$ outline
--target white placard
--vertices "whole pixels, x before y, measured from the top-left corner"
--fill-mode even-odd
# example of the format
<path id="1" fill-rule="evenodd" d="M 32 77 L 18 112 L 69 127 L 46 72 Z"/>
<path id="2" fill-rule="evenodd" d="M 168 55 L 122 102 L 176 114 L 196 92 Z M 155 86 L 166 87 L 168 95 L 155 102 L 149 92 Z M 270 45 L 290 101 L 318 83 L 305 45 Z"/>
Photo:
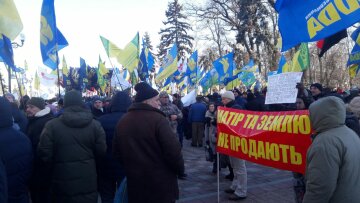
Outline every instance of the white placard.
<path id="1" fill-rule="evenodd" d="M 303 72 L 285 72 L 287 73 L 283 73 L 274 75 L 268 77 L 268 83 L 265 104 L 290 103 L 295 103 L 298 91 L 297 87 L 296 89 L 296 84 L 300 82 Z"/>

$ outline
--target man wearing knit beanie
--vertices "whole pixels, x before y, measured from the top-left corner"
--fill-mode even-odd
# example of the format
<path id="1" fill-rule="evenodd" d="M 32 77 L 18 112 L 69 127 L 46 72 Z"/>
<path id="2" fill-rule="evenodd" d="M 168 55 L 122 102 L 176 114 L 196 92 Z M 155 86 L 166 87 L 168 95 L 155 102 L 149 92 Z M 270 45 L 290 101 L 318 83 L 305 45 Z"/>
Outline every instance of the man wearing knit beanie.
<path id="1" fill-rule="evenodd" d="M 50 188 L 50 182 L 47 180 L 50 178 L 50 174 L 44 171 L 44 166 L 39 160 L 39 156 L 37 153 L 37 148 L 39 143 L 40 137 L 46 123 L 53 119 L 53 116 L 49 107 L 45 107 L 45 102 L 43 98 L 37 97 L 33 97 L 29 99 L 26 105 L 26 113 L 28 117 L 28 125 L 26 129 L 26 133 L 30 139 L 32 143 L 32 147 L 35 161 L 34 163 L 32 176 L 31 177 L 29 186 L 32 202 L 48 202 L 50 195 L 49 186 Z"/>
<path id="2" fill-rule="evenodd" d="M 322 90 L 323 92 L 323 88 L 321 84 L 317 83 L 313 83 L 310 87 L 310 90 L 315 101 L 316 100 L 320 98 L 323 97 Z"/>
<path id="3" fill-rule="evenodd" d="M 55 190 L 53 190 L 53 197 L 55 202 L 97 202 L 98 197 L 97 184 L 97 171 L 96 166 L 105 157 L 106 149 L 105 133 L 99 122 L 93 119 L 91 112 L 88 109 L 84 108 L 81 93 L 77 91 L 68 91 L 64 97 L 64 112 L 58 117 L 47 123 L 42 133 L 38 150 L 40 158 L 47 164 L 53 166 L 46 169 L 53 175 L 49 178 Z"/>
<path id="4" fill-rule="evenodd" d="M 184 173 L 184 161 L 181 152 L 181 147 L 176 135 L 172 130 L 164 113 L 159 108 L 159 99 L 158 92 L 146 83 L 142 82 L 134 86 L 137 93 L 135 97 L 135 102 L 130 107 L 127 112 L 118 123 L 116 130 L 116 134 L 113 141 L 113 150 L 114 158 L 122 163 L 126 172 L 127 180 L 127 185 L 129 202 L 175 202 L 179 195 L 177 176 Z"/>
<path id="5" fill-rule="evenodd" d="M 235 200 L 233 201 L 245 199 L 247 196 L 247 173 L 245 163 L 245 161 L 241 159 L 233 157 L 230 156 L 230 158 L 231 166 L 229 166 L 230 172 L 230 177 L 233 170 L 233 181 L 229 189 L 226 189 L 225 192 L 231 194 L 231 195 L 228 200 Z M 227 91 L 221 95 L 222 102 L 224 106 L 228 108 L 241 109 L 241 108 L 235 101 L 235 97 L 232 91 Z"/>

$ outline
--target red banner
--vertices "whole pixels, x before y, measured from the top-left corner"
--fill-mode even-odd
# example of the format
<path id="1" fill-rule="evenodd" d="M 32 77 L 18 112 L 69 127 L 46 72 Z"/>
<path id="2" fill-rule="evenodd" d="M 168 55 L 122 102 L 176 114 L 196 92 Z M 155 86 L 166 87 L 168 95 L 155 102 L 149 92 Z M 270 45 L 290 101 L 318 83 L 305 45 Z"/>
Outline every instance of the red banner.
<path id="1" fill-rule="evenodd" d="M 310 136 L 312 132 L 308 110 L 276 112 L 260 112 L 241 110 L 219 107 L 217 115 L 218 128 L 217 143 L 217 152 L 236 157 L 256 163 L 280 169 L 303 173 L 305 172 L 306 162 L 306 154 L 311 142 Z"/>

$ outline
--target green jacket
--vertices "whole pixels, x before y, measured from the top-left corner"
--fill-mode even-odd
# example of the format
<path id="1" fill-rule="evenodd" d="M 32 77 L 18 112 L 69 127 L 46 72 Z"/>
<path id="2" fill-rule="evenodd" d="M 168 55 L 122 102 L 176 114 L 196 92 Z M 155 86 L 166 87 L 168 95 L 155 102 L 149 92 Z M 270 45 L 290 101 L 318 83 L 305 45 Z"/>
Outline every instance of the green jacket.
<path id="1" fill-rule="evenodd" d="M 345 126 L 345 121 L 346 115 L 345 106 L 342 100 L 336 97 L 331 96 L 320 99 L 310 106 L 310 117 L 313 128 L 318 133 L 309 149 L 307 154 L 306 181 L 306 191 L 303 202 L 305 203 L 346 202 L 360 202 L 360 139 L 354 131 Z"/>
<path id="2" fill-rule="evenodd" d="M 103 129 L 98 121 L 93 120 L 91 112 L 83 108 L 76 106 L 65 108 L 63 115 L 48 122 L 45 127 L 41 135 L 40 142 L 38 149 L 38 155 L 49 167 L 52 173 L 52 190 L 57 202 L 76 203 L 97 203 L 97 178 L 96 163 L 105 156 L 106 148 L 105 134 Z"/>

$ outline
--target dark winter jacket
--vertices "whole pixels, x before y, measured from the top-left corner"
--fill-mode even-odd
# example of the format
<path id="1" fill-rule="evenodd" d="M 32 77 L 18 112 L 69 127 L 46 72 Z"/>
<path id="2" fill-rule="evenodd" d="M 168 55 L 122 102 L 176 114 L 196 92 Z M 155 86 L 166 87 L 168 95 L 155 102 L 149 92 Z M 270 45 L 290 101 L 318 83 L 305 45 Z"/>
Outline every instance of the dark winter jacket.
<path id="1" fill-rule="evenodd" d="M 236 109 L 240 109 L 240 110 L 243 108 L 234 101 L 232 101 L 230 102 L 229 103 L 225 105 L 225 107 L 230 108 Z"/>
<path id="2" fill-rule="evenodd" d="M 6 170 L 3 161 L 0 156 L 0 202 L 5 203 L 9 202 L 8 201 L 8 194 L 7 183 Z"/>
<path id="3" fill-rule="evenodd" d="M 190 108 L 188 119 L 188 120 L 190 123 L 195 122 L 205 122 L 205 116 L 207 109 L 205 104 L 201 102 L 197 102 L 193 104 L 192 104 Z"/>
<path id="4" fill-rule="evenodd" d="M 94 120 L 91 112 L 86 109 L 79 106 L 71 106 L 66 108 L 61 116 L 50 121 L 46 125 L 42 133 L 38 149 L 38 154 L 43 161 L 52 169 L 52 176 L 51 180 L 52 188 L 56 201 L 62 203 L 96 203 L 98 198 L 97 187 L 97 180 L 96 161 L 101 159 L 105 156 L 106 148 L 105 133 L 99 122 Z"/>
<path id="5" fill-rule="evenodd" d="M 239 96 L 235 98 L 236 103 L 242 107 L 244 110 L 245 108 L 246 103 L 247 105 L 247 100 L 244 98 L 240 96 Z"/>
<path id="6" fill-rule="evenodd" d="M 116 129 L 117 133 L 114 139 L 113 146 L 114 154 L 115 158 L 121 162 L 124 166 L 127 178 L 129 203 L 165 203 L 174 202 L 179 197 L 179 193 L 177 179 L 177 175 L 184 173 L 184 161 L 181 152 L 181 146 L 176 136 L 173 132 L 164 113 L 158 109 L 154 108 L 149 105 L 142 103 L 134 103 L 129 109 L 128 113 L 121 119 Z"/>
<path id="7" fill-rule="evenodd" d="M 94 118 L 96 119 L 106 114 L 105 109 L 104 107 L 102 112 L 101 110 L 100 110 L 94 107 L 92 107 L 91 110 L 92 113 Z"/>
<path id="8" fill-rule="evenodd" d="M 102 176 L 120 178 L 124 176 L 123 170 L 119 163 L 113 158 L 112 151 L 112 144 L 116 126 L 118 122 L 123 116 L 127 111 L 131 104 L 131 99 L 128 93 L 123 91 L 117 93 L 112 99 L 110 113 L 102 116 L 97 119 L 101 124 L 106 134 L 107 153 L 104 161 L 99 167 L 99 171 Z"/>
<path id="9" fill-rule="evenodd" d="M 30 177 L 31 172 L 32 158 L 32 153 L 31 144 L 29 139 L 26 135 L 19 131 L 12 128 L 13 124 L 12 112 L 11 105 L 5 98 L 0 97 L 0 155 L 5 166 L 6 172 L 7 181 L 8 189 L 8 202 L 23 203 L 29 202 L 27 183 Z"/>
<path id="10" fill-rule="evenodd" d="M 360 135 L 360 126 L 358 118 L 352 113 L 348 112 L 346 114 L 346 118 L 345 122 L 346 126 L 353 130 L 359 137 Z"/>
<path id="11" fill-rule="evenodd" d="M 28 121 L 25 115 L 16 105 L 17 104 L 13 104 L 11 105 L 12 109 L 12 115 L 14 120 L 14 124 L 15 122 L 20 128 L 21 132 L 26 133 L 26 128 L 28 124 Z"/>

